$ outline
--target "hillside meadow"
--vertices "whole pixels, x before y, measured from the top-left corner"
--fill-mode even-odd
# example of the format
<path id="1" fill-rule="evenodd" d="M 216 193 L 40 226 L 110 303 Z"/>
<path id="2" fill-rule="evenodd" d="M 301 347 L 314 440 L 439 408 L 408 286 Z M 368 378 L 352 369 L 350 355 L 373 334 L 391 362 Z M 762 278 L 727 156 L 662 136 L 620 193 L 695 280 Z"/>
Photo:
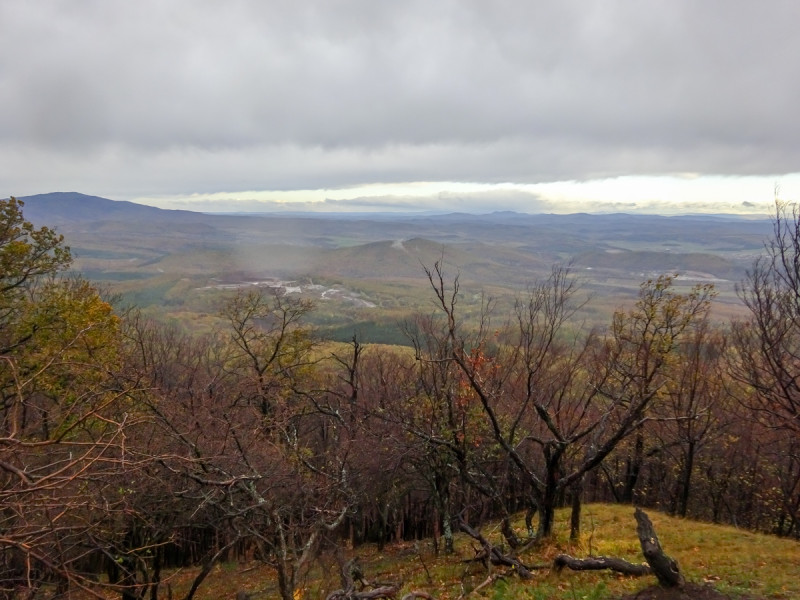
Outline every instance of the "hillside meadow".
<path id="1" fill-rule="evenodd" d="M 398 598 L 411 591 L 423 591 L 440 600 L 454 600 L 462 597 L 500 599 L 565 600 L 610 600 L 641 591 L 657 583 L 654 576 L 628 577 L 607 571 L 575 572 L 567 570 L 557 573 L 550 566 L 555 556 L 564 552 L 577 557 L 598 556 L 619 557 L 634 563 L 643 562 L 631 505 L 592 504 L 584 506 L 580 542 L 568 540 L 569 510 L 557 510 L 556 538 L 548 545 L 533 548 L 520 554 L 524 564 L 540 566 L 531 581 L 523 581 L 501 567 L 484 568 L 482 564 L 468 561 L 477 554 L 475 541 L 463 534 L 458 534 L 455 556 L 435 555 L 431 539 L 390 543 L 381 551 L 371 544 L 350 548 L 344 558 L 358 557 L 365 580 L 372 582 L 403 582 Z M 800 597 L 800 542 L 723 526 L 672 517 L 655 511 L 648 511 L 665 551 L 677 560 L 688 582 L 706 585 L 733 599 L 759 599 L 790 600 Z M 262 563 L 228 562 L 217 566 L 195 597 L 204 600 L 234 598 L 241 589 L 253 600 L 271 598 L 278 595 L 274 572 Z M 304 575 L 297 598 L 324 599 L 328 593 L 340 587 L 339 568 L 334 556 L 329 553 L 321 556 Z M 176 599 L 185 594 L 194 575 L 194 569 L 172 571 L 167 580 Z M 500 523 L 488 523 L 481 530 L 493 543 L 502 544 Z M 503 575 L 493 585 L 476 590 L 490 575 Z M 523 530 L 523 515 L 518 515 L 514 525 Z"/>

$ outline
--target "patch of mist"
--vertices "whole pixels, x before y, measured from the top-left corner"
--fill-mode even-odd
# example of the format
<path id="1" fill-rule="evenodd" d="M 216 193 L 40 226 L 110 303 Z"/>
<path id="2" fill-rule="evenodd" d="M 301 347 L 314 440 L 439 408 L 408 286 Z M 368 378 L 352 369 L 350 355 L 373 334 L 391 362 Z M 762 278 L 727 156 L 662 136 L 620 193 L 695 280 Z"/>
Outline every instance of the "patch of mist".
<path id="1" fill-rule="evenodd" d="M 321 301 L 335 300 L 352 304 L 362 308 L 376 308 L 376 304 L 362 297 L 362 294 L 336 286 L 328 287 L 311 282 L 307 284 L 299 283 L 293 280 L 266 279 L 268 280 L 253 280 L 233 282 L 216 283 L 198 288 L 200 290 L 236 290 L 245 289 L 250 287 L 267 288 L 283 295 L 290 294 L 305 294 L 315 297 Z"/>

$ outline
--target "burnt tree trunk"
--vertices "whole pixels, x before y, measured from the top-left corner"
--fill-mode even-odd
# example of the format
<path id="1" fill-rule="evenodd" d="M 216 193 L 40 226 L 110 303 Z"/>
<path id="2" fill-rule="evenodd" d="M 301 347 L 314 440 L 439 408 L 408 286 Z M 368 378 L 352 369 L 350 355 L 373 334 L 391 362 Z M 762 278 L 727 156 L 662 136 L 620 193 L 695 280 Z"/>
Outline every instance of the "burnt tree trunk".
<path id="1" fill-rule="evenodd" d="M 681 488 L 677 510 L 677 516 L 686 517 L 691 489 L 691 481 L 694 467 L 695 449 L 696 443 L 693 441 L 688 444 L 686 456 L 681 475 Z"/>
<path id="2" fill-rule="evenodd" d="M 570 540 L 575 541 L 580 538 L 580 524 L 582 500 L 583 488 L 583 483 L 584 477 L 582 476 L 572 485 L 572 495 L 570 523 Z"/>
<path id="3" fill-rule="evenodd" d="M 565 449 L 554 445 L 545 447 L 544 451 L 546 463 L 545 485 L 537 501 L 539 516 L 539 521 L 536 539 L 541 540 L 552 536 L 555 519 L 555 510 L 558 503 L 558 497 L 561 490 L 559 483 L 561 475 L 561 463 Z"/>
<path id="4" fill-rule="evenodd" d="M 628 459 L 626 469 L 624 486 L 621 499 L 623 503 L 633 503 L 636 486 L 638 482 L 644 460 L 644 438 L 641 429 L 638 429 L 636 434 L 633 453 Z"/>

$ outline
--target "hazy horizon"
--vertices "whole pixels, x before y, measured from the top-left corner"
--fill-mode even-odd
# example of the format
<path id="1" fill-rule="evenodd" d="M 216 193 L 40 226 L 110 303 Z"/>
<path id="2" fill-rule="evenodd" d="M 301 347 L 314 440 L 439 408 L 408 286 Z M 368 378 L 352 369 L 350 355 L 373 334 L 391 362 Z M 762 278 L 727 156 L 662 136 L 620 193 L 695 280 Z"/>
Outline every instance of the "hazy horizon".
<path id="1" fill-rule="evenodd" d="M 762 177 L 737 178 L 693 177 L 630 177 L 584 182 L 556 182 L 544 184 L 485 184 L 442 182 L 416 182 L 404 184 L 379 184 L 334 190 L 253 191 L 228 193 L 153 196 L 130 199 L 139 203 L 164 208 L 220 213 L 241 212 L 257 212 L 430 213 L 464 212 L 473 214 L 498 211 L 565 214 L 584 212 L 601 214 L 619 212 L 672 215 L 687 214 L 733 214 L 747 216 L 772 215 L 776 196 L 790 200 L 800 197 L 800 178 L 792 176 L 778 179 Z"/>
<path id="2" fill-rule="evenodd" d="M 171 210 L 186 211 L 210 215 L 271 215 L 352 217 L 371 216 L 389 218 L 394 216 L 427 217 L 461 214 L 473 216 L 487 216 L 504 213 L 530 215 L 559 215 L 566 216 L 579 214 L 598 215 L 635 215 L 672 217 L 683 216 L 712 217 L 716 216 L 749 219 L 774 219 L 775 203 L 761 211 L 742 212 L 721 210 L 713 211 L 702 211 L 691 210 L 666 212 L 634 210 L 616 204 L 612 210 L 581 210 L 579 206 L 572 210 L 546 210 L 545 206 L 533 207 L 502 207 L 491 206 L 449 207 L 445 205 L 438 207 L 378 203 L 349 205 L 346 200 L 331 211 L 331 202 L 323 203 L 324 207 L 309 207 L 301 202 L 257 202 L 249 204 L 222 203 L 218 205 L 211 203 L 182 202 L 170 207 L 169 202 L 159 203 L 167 206 L 159 206 L 155 203 L 142 202 L 137 199 L 128 200 L 109 198 L 77 191 L 59 191 L 15 197 L 26 202 L 34 198 L 47 197 L 52 202 L 54 196 L 77 196 L 114 202 L 129 202 L 140 206 Z M 41 220 L 42 208 L 53 205 L 34 205 Z M 70 202 L 78 200 L 73 197 Z"/>

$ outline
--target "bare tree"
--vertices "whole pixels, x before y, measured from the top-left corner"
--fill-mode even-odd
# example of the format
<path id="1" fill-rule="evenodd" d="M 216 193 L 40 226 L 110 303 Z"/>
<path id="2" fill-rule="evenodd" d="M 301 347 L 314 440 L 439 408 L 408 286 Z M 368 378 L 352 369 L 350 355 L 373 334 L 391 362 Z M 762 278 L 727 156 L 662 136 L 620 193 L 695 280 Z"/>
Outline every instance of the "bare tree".
<path id="1" fill-rule="evenodd" d="M 352 505 L 350 457 L 354 434 L 348 413 L 355 386 L 350 395 L 333 393 L 316 363 L 309 332 L 300 321 L 311 307 L 308 303 L 259 291 L 239 293 L 225 304 L 222 313 L 229 325 L 200 345 L 201 353 L 178 352 L 178 366 L 149 367 L 160 373 L 147 397 L 158 431 L 159 448 L 151 452 L 167 472 L 171 483 L 163 492 L 193 508 L 184 518 L 187 525 L 213 530 L 218 541 L 199 558 L 203 566 L 186 599 L 191 598 L 216 562 L 236 543 L 253 546 L 256 556 L 276 570 L 281 597 L 289 600 L 329 532 L 336 530 L 344 521 Z"/>
<path id="2" fill-rule="evenodd" d="M 725 409 L 729 404 L 724 371 L 725 340 L 721 331 L 715 330 L 707 320 L 698 324 L 681 347 L 678 361 L 667 384 L 667 400 L 656 408 L 656 414 L 662 419 L 658 425 L 660 443 L 659 454 L 671 457 L 678 470 L 677 489 L 671 495 L 670 512 L 683 517 L 687 516 L 696 468 L 703 458 L 703 454 L 725 433 L 730 418 Z"/>
<path id="3" fill-rule="evenodd" d="M 493 328 L 488 304 L 472 334 L 460 321 L 457 310 L 458 278 L 448 287 L 440 262 L 426 272 L 445 320 L 445 333 L 449 346 L 449 359 L 460 369 L 479 403 L 497 444 L 513 463 L 531 490 L 539 511 L 538 537 L 551 536 L 555 509 L 560 494 L 581 481 L 585 474 L 598 466 L 619 443 L 643 424 L 649 418 L 648 408 L 663 392 L 667 368 L 683 336 L 708 310 L 712 288 L 703 285 L 683 295 L 672 290 L 673 278 L 666 276 L 643 283 L 636 306 L 628 312 L 617 311 L 606 337 L 569 335 L 564 326 L 576 310 L 576 285 L 567 268 L 555 267 L 547 280 L 532 289 L 527 299 L 518 303 L 513 324 L 501 330 Z M 497 330 L 497 343 L 491 342 Z"/>
<path id="4" fill-rule="evenodd" d="M 796 475 L 800 470 L 800 358 L 800 209 L 799 205 L 777 200 L 773 227 L 773 235 L 766 245 L 766 255 L 756 260 L 737 290 L 750 314 L 749 319 L 735 322 L 732 328 L 733 351 L 731 363 L 733 377 L 744 384 L 743 389 L 753 393 L 741 394 L 739 398 L 758 424 L 772 431 L 774 454 L 785 467 L 786 476 L 782 478 L 784 514 L 790 521 L 789 531 L 800 529 L 800 478 Z"/>
<path id="5" fill-rule="evenodd" d="M 762 422 L 772 427 L 784 428 L 800 436 L 800 207 L 777 200 L 772 239 L 766 245 L 766 256 L 757 259 L 738 289 L 739 295 L 750 312 L 750 320 L 734 323 L 733 338 L 738 352 L 734 366 L 734 375 L 754 388 L 755 393 L 749 406 Z"/>

